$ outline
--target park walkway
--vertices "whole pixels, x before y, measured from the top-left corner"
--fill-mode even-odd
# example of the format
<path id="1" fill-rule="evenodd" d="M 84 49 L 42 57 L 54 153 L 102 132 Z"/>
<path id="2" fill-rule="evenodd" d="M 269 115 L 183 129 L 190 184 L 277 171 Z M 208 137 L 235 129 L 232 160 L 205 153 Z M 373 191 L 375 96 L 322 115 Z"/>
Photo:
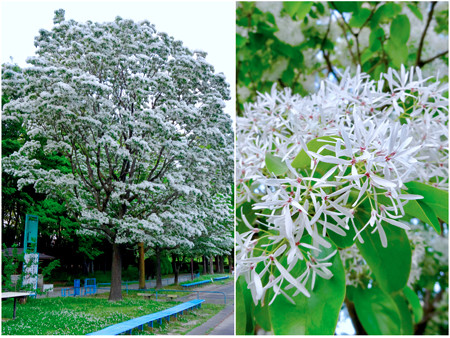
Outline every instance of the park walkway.
<path id="1" fill-rule="evenodd" d="M 186 333 L 186 335 L 234 335 L 234 282 L 230 282 L 223 285 L 209 285 L 206 287 L 198 288 L 198 290 L 207 291 L 212 291 L 225 292 L 227 299 L 227 303 L 226 307 L 213 317 L 201 325 Z M 208 303 L 223 304 L 223 298 L 215 296 L 208 296 L 208 294 L 202 294 L 202 299 L 208 299 Z M 183 298 L 188 300 L 189 296 Z"/>

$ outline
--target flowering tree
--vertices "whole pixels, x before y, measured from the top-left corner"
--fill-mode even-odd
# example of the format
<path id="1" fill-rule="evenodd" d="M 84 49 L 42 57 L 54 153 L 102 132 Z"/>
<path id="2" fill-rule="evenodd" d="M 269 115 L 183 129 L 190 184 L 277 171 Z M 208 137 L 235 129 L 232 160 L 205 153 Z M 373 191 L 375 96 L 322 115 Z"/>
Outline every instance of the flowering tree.
<path id="1" fill-rule="evenodd" d="M 422 77 L 420 69 L 405 70 L 403 66 L 399 72 L 390 69 L 377 81 L 358 71 L 354 78 L 345 72 L 340 83 L 322 82 L 318 93 L 302 98 L 287 89 L 279 93 L 274 87 L 271 93 L 260 95 L 255 104 L 246 105 L 244 116 L 237 121 L 237 191 L 239 226 L 237 235 L 237 274 L 243 308 L 247 314 L 236 318 L 250 318 L 250 322 L 240 324 L 243 329 L 251 330 L 253 317 L 264 328 L 277 334 L 333 334 L 344 297 L 354 305 L 360 323 L 369 334 L 412 334 L 412 318 L 407 302 L 416 312 L 417 296 L 407 285 L 411 270 L 412 251 L 406 230 L 410 230 L 409 219 L 416 218 L 431 226 L 439 235 L 442 231 L 442 222 L 448 223 L 448 99 L 442 95 L 448 91 L 448 86 Z M 357 273 L 366 267 L 371 273 Z M 348 250 L 358 250 L 358 256 Z"/>
<path id="2" fill-rule="evenodd" d="M 205 61 L 206 52 L 192 51 L 166 34 L 159 32 L 147 21 L 137 23 L 117 17 L 114 22 L 101 23 L 68 21 L 64 19 L 64 10 L 57 10 L 52 31 L 41 30 L 36 40 L 37 56 L 27 59 L 31 66 L 16 76 L 16 81 L 9 81 L 4 90 L 18 91 L 17 98 L 4 106 L 4 121 L 22 121 L 31 139 L 4 161 L 3 170 L 19 177 L 18 185 L 33 184 L 38 191 L 56 195 L 65 200 L 68 208 L 81 223 L 84 233 L 106 238 L 113 247 L 112 278 L 110 300 L 121 300 L 121 270 L 120 245 L 127 242 L 152 244 L 166 223 L 165 212 L 171 212 L 179 199 L 194 200 L 200 196 L 210 196 L 210 191 L 225 192 L 229 190 L 232 164 L 231 127 L 230 118 L 223 112 L 224 100 L 229 99 L 229 90 L 223 74 L 215 74 L 212 66 Z M 48 154 L 61 154 L 69 160 L 72 169 L 69 173 L 56 169 L 43 170 L 34 155 L 41 148 Z"/>

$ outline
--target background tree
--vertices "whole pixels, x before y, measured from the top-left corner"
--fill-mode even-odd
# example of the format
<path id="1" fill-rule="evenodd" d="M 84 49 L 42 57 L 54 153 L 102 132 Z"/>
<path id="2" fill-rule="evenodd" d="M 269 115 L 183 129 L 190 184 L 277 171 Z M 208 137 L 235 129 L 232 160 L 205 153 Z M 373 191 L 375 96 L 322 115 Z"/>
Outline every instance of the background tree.
<path id="1" fill-rule="evenodd" d="M 112 247 L 111 300 L 121 300 L 121 259 L 120 246 L 125 243 L 150 242 L 164 223 L 160 216 L 175 201 L 209 193 L 213 189 L 226 192 L 230 185 L 232 162 L 232 134 L 230 117 L 223 112 L 224 100 L 229 99 L 229 90 L 223 74 L 215 74 L 213 67 L 205 61 L 206 53 L 190 50 L 165 33 L 158 33 L 153 25 L 146 21 L 138 23 L 118 17 L 114 22 L 102 23 L 65 21 L 63 10 L 57 10 L 52 31 L 41 30 L 35 41 L 38 55 L 27 60 L 32 66 L 17 74 L 15 81 L 10 81 L 5 88 L 18 93 L 17 99 L 4 105 L 4 123 L 19 121 L 26 128 L 29 139 L 19 149 L 4 160 L 4 171 L 18 177 L 18 189 L 32 183 L 36 190 L 54 195 L 66 202 L 66 207 L 81 225 L 83 233 L 107 239 Z M 35 154 L 42 149 L 47 154 L 57 154 L 64 157 L 70 164 L 70 173 L 58 168 L 44 169 Z M 46 144 L 42 147 L 39 138 L 45 138 Z"/>

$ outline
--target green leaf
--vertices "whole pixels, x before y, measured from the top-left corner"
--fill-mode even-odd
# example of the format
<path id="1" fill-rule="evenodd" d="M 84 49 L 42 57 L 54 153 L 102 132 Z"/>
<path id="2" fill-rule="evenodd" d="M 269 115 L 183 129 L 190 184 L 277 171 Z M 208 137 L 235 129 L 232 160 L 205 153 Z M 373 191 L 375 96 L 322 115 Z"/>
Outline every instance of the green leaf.
<path id="1" fill-rule="evenodd" d="M 327 229 L 327 234 L 329 237 L 338 248 L 347 248 L 353 245 L 355 241 L 354 238 L 356 234 L 355 230 L 354 230 L 353 226 L 349 226 L 349 230 L 343 230 L 346 232 L 346 236 L 343 236 L 329 229 Z M 327 222 L 328 222 L 336 226 L 338 226 L 338 225 L 331 217 L 327 217 Z"/>
<path id="2" fill-rule="evenodd" d="M 352 14 L 352 16 L 349 22 L 349 25 L 353 27 L 360 28 L 361 28 L 369 17 L 372 11 L 366 8 L 361 8 L 360 10 Z"/>
<path id="3" fill-rule="evenodd" d="M 418 19 L 422 21 L 423 20 L 423 16 L 421 12 L 415 4 L 407 4 L 408 7 L 411 11 Z"/>
<path id="4" fill-rule="evenodd" d="M 283 175 L 287 172 L 288 168 L 281 158 L 272 154 L 268 152 L 269 153 L 266 153 L 265 161 L 267 169 L 271 172 L 277 176 L 279 176 Z"/>
<path id="5" fill-rule="evenodd" d="M 407 282 L 409 277 L 411 265 L 411 247 L 407 236 L 405 230 L 384 222 L 381 223 L 386 234 L 388 243 L 386 248 L 383 247 L 378 232 L 371 234 L 373 229 L 369 226 L 360 234 L 365 243 L 360 243 L 359 239 L 356 242 L 361 254 L 369 265 L 374 275 L 376 280 L 382 289 L 389 293 L 403 289 Z M 370 210 L 370 206 L 362 204 L 357 210 L 355 214 L 355 224 L 359 230 L 368 222 L 370 215 L 363 209 Z"/>
<path id="6" fill-rule="evenodd" d="M 257 324 L 263 328 L 266 332 L 270 332 L 272 329 L 269 311 L 269 307 L 267 306 L 263 306 L 259 305 L 255 306 L 255 319 Z M 270 298 L 269 300 L 266 293 L 266 305 L 270 300 Z"/>
<path id="7" fill-rule="evenodd" d="M 335 145 L 336 141 L 335 142 L 336 137 L 324 136 L 325 137 L 320 137 L 312 140 L 307 143 L 307 147 L 309 151 L 317 152 L 321 147 L 327 144 L 331 145 Z M 302 149 L 292 162 L 292 167 L 295 168 L 307 169 L 310 168 L 311 159 L 303 149 Z M 334 152 L 326 149 L 321 152 L 322 155 L 334 155 Z"/>
<path id="8" fill-rule="evenodd" d="M 363 64 L 368 60 L 369 60 L 372 55 L 373 55 L 373 51 L 369 48 L 366 48 L 362 54 L 361 55 L 361 63 Z M 381 44 L 380 45 L 381 47 Z"/>
<path id="9" fill-rule="evenodd" d="M 422 222 L 432 226 L 440 235 L 441 230 L 439 222 L 434 212 L 428 205 L 423 202 L 419 200 L 411 200 L 403 207 L 405 212 L 405 213 L 411 217 L 419 218 Z"/>
<path id="10" fill-rule="evenodd" d="M 238 34 L 236 34 L 236 46 L 237 48 L 242 47 L 246 44 L 246 39 L 242 36 Z"/>
<path id="11" fill-rule="evenodd" d="M 379 40 L 384 40 L 385 34 L 384 30 L 380 27 L 376 29 L 371 31 L 371 33 L 369 37 L 369 44 L 370 50 L 374 52 L 381 48 L 381 41 Z"/>
<path id="12" fill-rule="evenodd" d="M 354 290 L 353 299 L 357 316 L 367 333 L 371 335 L 395 335 L 401 333 L 400 326 L 400 315 L 396 304 L 390 295 L 386 293 L 380 288 L 374 285 L 371 289 L 363 289 L 359 287 Z"/>
<path id="13" fill-rule="evenodd" d="M 400 5 L 396 4 L 393 2 L 387 2 L 376 10 L 369 23 L 372 30 L 376 29 L 379 25 L 379 23 L 381 23 L 386 22 L 386 21 L 395 17 L 401 12 L 402 8 Z"/>
<path id="14" fill-rule="evenodd" d="M 408 17 L 405 15 L 398 15 L 392 22 L 390 28 L 390 39 L 397 41 L 397 45 L 401 45 L 406 44 L 409 38 L 410 34 L 410 23 Z"/>
<path id="15" fill-rule="evenodd" d="M 394 40 L 390 38 L 385 45 L 384 49 L 389 56 L 391 60 L 394 67 L 398 68 L 407 61 L 408 55 L 408 50 L 406 44 L 399 44 L 394 38 Z"/>
<path id="16" fill-rule="evenodd" d="M 342 262 L 337 252 L 331 260 L 332 266 L 328 268 L 333 272 L 333 277 L 327 280 L 317 276 L 314 288 L 309 298 L 301 293 L 295 297 L 291 297 L 296 290 L 292 289 L 285 291 L 295 302 L 295 305 L 290 303 L 283 295 L 279 294 L 269 309 L 274 335 L 312 335 L 317 334 L 326 335 L 330 335 L 334 334 L 339 314 L 345 295 L 345 272 Z M 298 276 L 305 268 L 305 261 L 299 261 L 295 267 L 290 271 L 293 276 Z M 330 249 L 323 248 L 318 258 L 325 257 L 337 248 L 332 244 Z M 279 261 L 286 267 L 286 258 Z M 283 288 L 289 284 L 284 280 L 282 287 Z M 270 291 L 270 300 L 273 296 L 273 291 Z M 307 288 L 310 289 L 310 280 L 307 284 Z"/>
<path id="17" fill-rule="evenodd" d="M 409 310 L 408 303 L 405 297 L 400 293 L 398 293 L 392 296 L 392 297 L 397 306 L 401 321 L 401 335 L 414 335 L 413 318 L 411 311 Z"/>
<path id="18" fill-rule="evenodd" d="M 425 203 L 434 211 L 438 218 L 449 224 L 449 208 L 448 210 L 449 201 L 448 192 L 442 190 L 429 185 L 418 182 L 409 182 L 404 184 L 408 189 L 408 193 L 413 194 L 421 195 L 425 198 L 421 201 Z"/>
<path id="19" fill-rule="evenodd" d="M 411 306 L 414 316 L 414 321 L 415 323 L 419 323 L 422 319 L 423 315 L 423 309 L 420 303 L 419 297 L 417 295 L 410 287 L 406 286 L 403 290 L 403 292 L 406 298 Z"/>
<path id="20" fill-rule="evenodd" d="M 435 213 L 432 208 L 422 201 L 420 200 L 417 201 L 420 207 L 424 212 L 427 216 L 431 223 L 427 223 L 432 226 L 438 234 L 441 234 L 441 229 L 439 221 Z"/>
<path id="21" fill-rule="evenodd" d="M 334 2 L 333 4 L 338 11 L 343 12 L 353 12 L 358 11 L 361 5 L 357 3 L 359 2 L 347 1 L 340 1 L 338 2 Z"/>
<path id="22" fill-rule="evenodd" d="M 283 8 L 286 13 L 295 20 L 295 17 L 298 21 L 302 21 L 306 16 L 310 10 L 313 4 L 313 2 L 302 2 L 291 1 L 287 2 L 283 2 Z"/>
<path id="23" fill-rule="evenodd" d="M 251 310 L 252 306 L 252 298 L 250 290 L 247 289 L 247 284 L 242 276 L 237 279 L 236 285 L 236 333 L 239 335 L 249 334 L 253 334 L 253 319 Z"/>
<path id="24" fill-rule="evenodd" d="M 286 84 L 289 88 L 294 80 L 295 74 L 292 68 L 290 67 L 288 67 L 283 73 L 281 77 L 281 79 L 285 85 Z"/>
<path id="25" fill-rule="evenodd" d="M 316 2 L 315 5 L 316 8 L 319 13 L 319 14 L 323 15 L 325 13 L 325 9 L 322 3 L 320 2 Z"/>
<path id="26" fill-rule="evenodd" d="M 245 202 L 241 205 L 237 207 L 236 208 L 236 217 L 238 218 L 242 218 L 242 214 L 246 216 L 245 217 L 249 223 L 249 224 L 253 224 L 255 222 L 256 218 L 255 212 L 252 208 L 252 206 L 254 202 L 250 201 L 252 202 Z M 250 230 L 248 228 L 244 223 L 244 222 L 237 219 L 237 229 L 236 229 L 239 233 L 243 233 Z"/>

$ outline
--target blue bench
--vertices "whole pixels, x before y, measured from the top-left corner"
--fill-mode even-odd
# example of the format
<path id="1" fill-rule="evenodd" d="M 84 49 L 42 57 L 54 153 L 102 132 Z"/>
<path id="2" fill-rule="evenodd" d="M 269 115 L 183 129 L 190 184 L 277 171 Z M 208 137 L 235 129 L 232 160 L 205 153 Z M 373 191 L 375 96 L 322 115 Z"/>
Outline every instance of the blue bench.
<path id="1" fill-rule="evenodd" d="M 205 281 L 201 281 L 192 283 L 185 284 L 181 284 L 182 286 L 187 288 L 188 287 L 197 286 L 195 285 L 200 285 L 204 284 L 209 283 L 212 281 L 210 280 L 203 280 Z"/>
<path id="2" fill-rule="evenodd" d="M 196 308 L 201 308 L 201 303 L 205 301 L 198 299 L 189 301 L 159 312 L 151 314 L 136 318 L 120 323 L 110 326 L 98 331 L 87 334 L 88 335 L 116 335 L 127 332 L 127 334 L 132 334 L 132 329 L 137 328 L 143 331 L 145 323 L 152 328 L 154 321 L 158 321 L 159 324 L 162 324 L 162 320 L 165 319 L 169 321 L 171 316 L 175 316 L 176 319 L 178 314 L 183 314 L 185 311 Z"/>
<path id="3" fill-rule="evenodd" d="M 214 280 L 215 281 L 227 279 L 230 277 L 228 276 L 225 276 L 221 277 L 217 277 L 213 278 Z"/>

